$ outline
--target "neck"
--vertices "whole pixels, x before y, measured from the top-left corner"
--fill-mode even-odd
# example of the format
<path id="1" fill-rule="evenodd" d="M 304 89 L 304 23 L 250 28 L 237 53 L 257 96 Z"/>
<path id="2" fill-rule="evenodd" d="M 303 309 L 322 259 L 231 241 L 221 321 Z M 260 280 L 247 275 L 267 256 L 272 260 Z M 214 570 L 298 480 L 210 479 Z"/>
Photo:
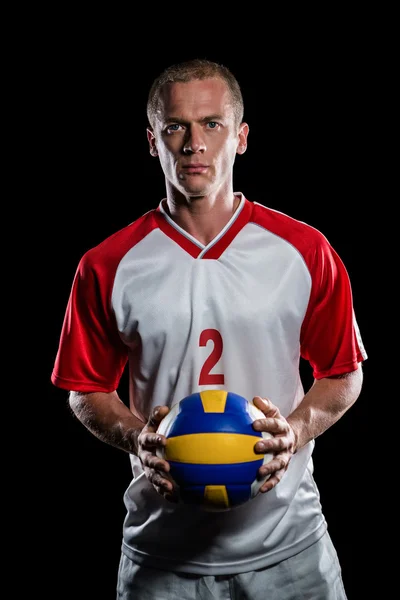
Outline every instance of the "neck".
<path id="1" fill-rule="evenodd" d="M 205 196 L 184 198 L 178 198 L 168 195 L 164 206 L 167 213 L 179 226 L 201 243 L 206 246 L 217 236 L 229 221 L 240 204 L 240 197 L 234 195 L 233 190 L 228 193 L 218 193 Z"/>

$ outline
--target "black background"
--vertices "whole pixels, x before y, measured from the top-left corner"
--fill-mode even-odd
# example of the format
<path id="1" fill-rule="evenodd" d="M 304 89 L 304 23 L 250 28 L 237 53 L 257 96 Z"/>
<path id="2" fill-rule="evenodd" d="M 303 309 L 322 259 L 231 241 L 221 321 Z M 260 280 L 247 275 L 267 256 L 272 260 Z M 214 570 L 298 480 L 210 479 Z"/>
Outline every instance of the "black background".
<path id="1" fill-rule="evenodd" d="M 114 600 L 124 512 L 122 497 L 131 475 L 128 456 L 92 437 L 67 409 L 67 394 L 49 383 L 64 313 L 77 263 L 85 251 L 157 204 L 164 194 L 164 182 L 158 162 L 148 154 L 145 113 L 148 88 L 156 75 L 168 64 L 197 56 L 224 62 L 236 75 L 242 87 L 245 105 L 245 119 L 250 125 L 247 152 L 236 159 L 234 186 L 249 198 L 307 222 L 323 232 L 344 261 L 352 281 L 356 315 L 369 359 L 365 364 L 365 380 L 362 395 L 346 416 L 316 441 L 315 474 L 331 536 L 338 550 L 349 600 L 364 598 L 363 590 L 371 590 L 368 549 L 377 523 L 365 520 L 371 491 L 366 486 L 368 465 L 361 452 L 371 426 L 370 416 L 373 386 L 374 357 L 369 242 L 374 221 L 366 207 L 374 196 L 375 182 L 371 158 L 371 125 L 366 127 L 373 102 L 369 57 L 353 41 L 314 46 L 306 42 L 285 49 L 284 43 L 268 53 L 261 43 L 257 48 L 248 37 L 246 49 L 228 44 L 214 50 L 203 45 L 189 49 L 184 42 L 176 49 L 157 43 L 155 52 L 134 50 L 114 32 L 111 38 L 92 32 L 86 37 L 63 35 L 61 44 L 56 31 L 38 43 L 31 69 L 36 86 L 30 87 L 38 111 L 30 124 L 41 143 L 33 180 L 39 186 L 41 199 L 37 209 L 47 216 L 36 242 L 42 251 L 41 274 L 43 318 L 45 322 L 41 367 L 45 389 L 39 408 L 47 423 L 41 446 L 42 479 L 37 480 L 38 509 L 30 530 L 37 543 L 38 566 L 32 584 L 39 597 Z M 310 382 L 307 366 L 302 365 L 305 381 Z"/>

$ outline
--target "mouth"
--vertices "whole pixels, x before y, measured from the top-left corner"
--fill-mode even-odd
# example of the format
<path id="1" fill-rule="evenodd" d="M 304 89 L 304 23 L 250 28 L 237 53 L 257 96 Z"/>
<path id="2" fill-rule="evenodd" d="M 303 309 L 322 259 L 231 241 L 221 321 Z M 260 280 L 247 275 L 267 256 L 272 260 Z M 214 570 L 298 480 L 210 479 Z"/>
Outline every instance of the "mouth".
<path id="1" fill-rule="evenodd" d="M 208 169 L 208 165 L 200 164 L 188 164 L 190 165 L 185 165 L 182 167 L 182 171 L 186 174 L 199 174 L 203 173 Z"/>

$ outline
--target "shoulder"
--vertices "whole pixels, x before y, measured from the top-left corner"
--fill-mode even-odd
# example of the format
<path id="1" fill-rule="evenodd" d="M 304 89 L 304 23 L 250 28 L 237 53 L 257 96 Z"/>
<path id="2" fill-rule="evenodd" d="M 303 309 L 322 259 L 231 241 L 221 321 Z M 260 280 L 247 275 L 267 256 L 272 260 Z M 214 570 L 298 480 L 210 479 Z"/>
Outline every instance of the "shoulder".
<path id="1" fill-rule="evenodd" d="M 126 254 L 132 248 L 158 227 L 157 221 L 155 215 L 157 209 L 152 209 L 126 226 L 115 232 L 106 238 L 97 245 L 87 250 L 81 259 L 80 264 L 81 268 L 98 268 L 104 266 L 117 265 Z"/>
<path id="2" fill-rule="evenodd" d="M 281 238 L 293 246 L 304 256 L 318 250 L 330 250 L 330 244 L 326 237 L 320 230 L 305 222 L 279 211 L 263 205 L 257 202 L 253 202 L 253 212 L 251 221 L 255 224 L 265 229 L 271 233 Z"/>

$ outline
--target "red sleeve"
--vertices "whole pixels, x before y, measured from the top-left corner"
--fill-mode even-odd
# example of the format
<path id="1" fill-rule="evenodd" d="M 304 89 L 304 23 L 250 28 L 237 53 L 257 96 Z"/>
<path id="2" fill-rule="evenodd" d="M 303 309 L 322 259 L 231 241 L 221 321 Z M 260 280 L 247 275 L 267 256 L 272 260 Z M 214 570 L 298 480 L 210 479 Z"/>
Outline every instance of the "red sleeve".
<path id="1" fill-rule="evenodd" d="M 321 236 L 320 242 L 306 258 L 312 279 L 312 287 L 309 303 L 301 331 L 301 356 L 309 362 L 313 370 L 313 376 L 317 379 L 337 375 L 356 370 L 359 363 L 367 358 L 360 336 L 354 313 L 352 293 L 349 277 L 343 262 L 324 236 Z"/>
<path id="2" fill-rule="evenodd" d="M 62 327 L 58 350 L 51 378 L 53 384 L 64 389 L 85 392 L 110 392 L 116 390 L 127 361 L 127 349 L 119 336 L 111 306 L 112 277 L 106 276 L 89 259 L 87 253 L 81 260 L 75 275 Z"/>

